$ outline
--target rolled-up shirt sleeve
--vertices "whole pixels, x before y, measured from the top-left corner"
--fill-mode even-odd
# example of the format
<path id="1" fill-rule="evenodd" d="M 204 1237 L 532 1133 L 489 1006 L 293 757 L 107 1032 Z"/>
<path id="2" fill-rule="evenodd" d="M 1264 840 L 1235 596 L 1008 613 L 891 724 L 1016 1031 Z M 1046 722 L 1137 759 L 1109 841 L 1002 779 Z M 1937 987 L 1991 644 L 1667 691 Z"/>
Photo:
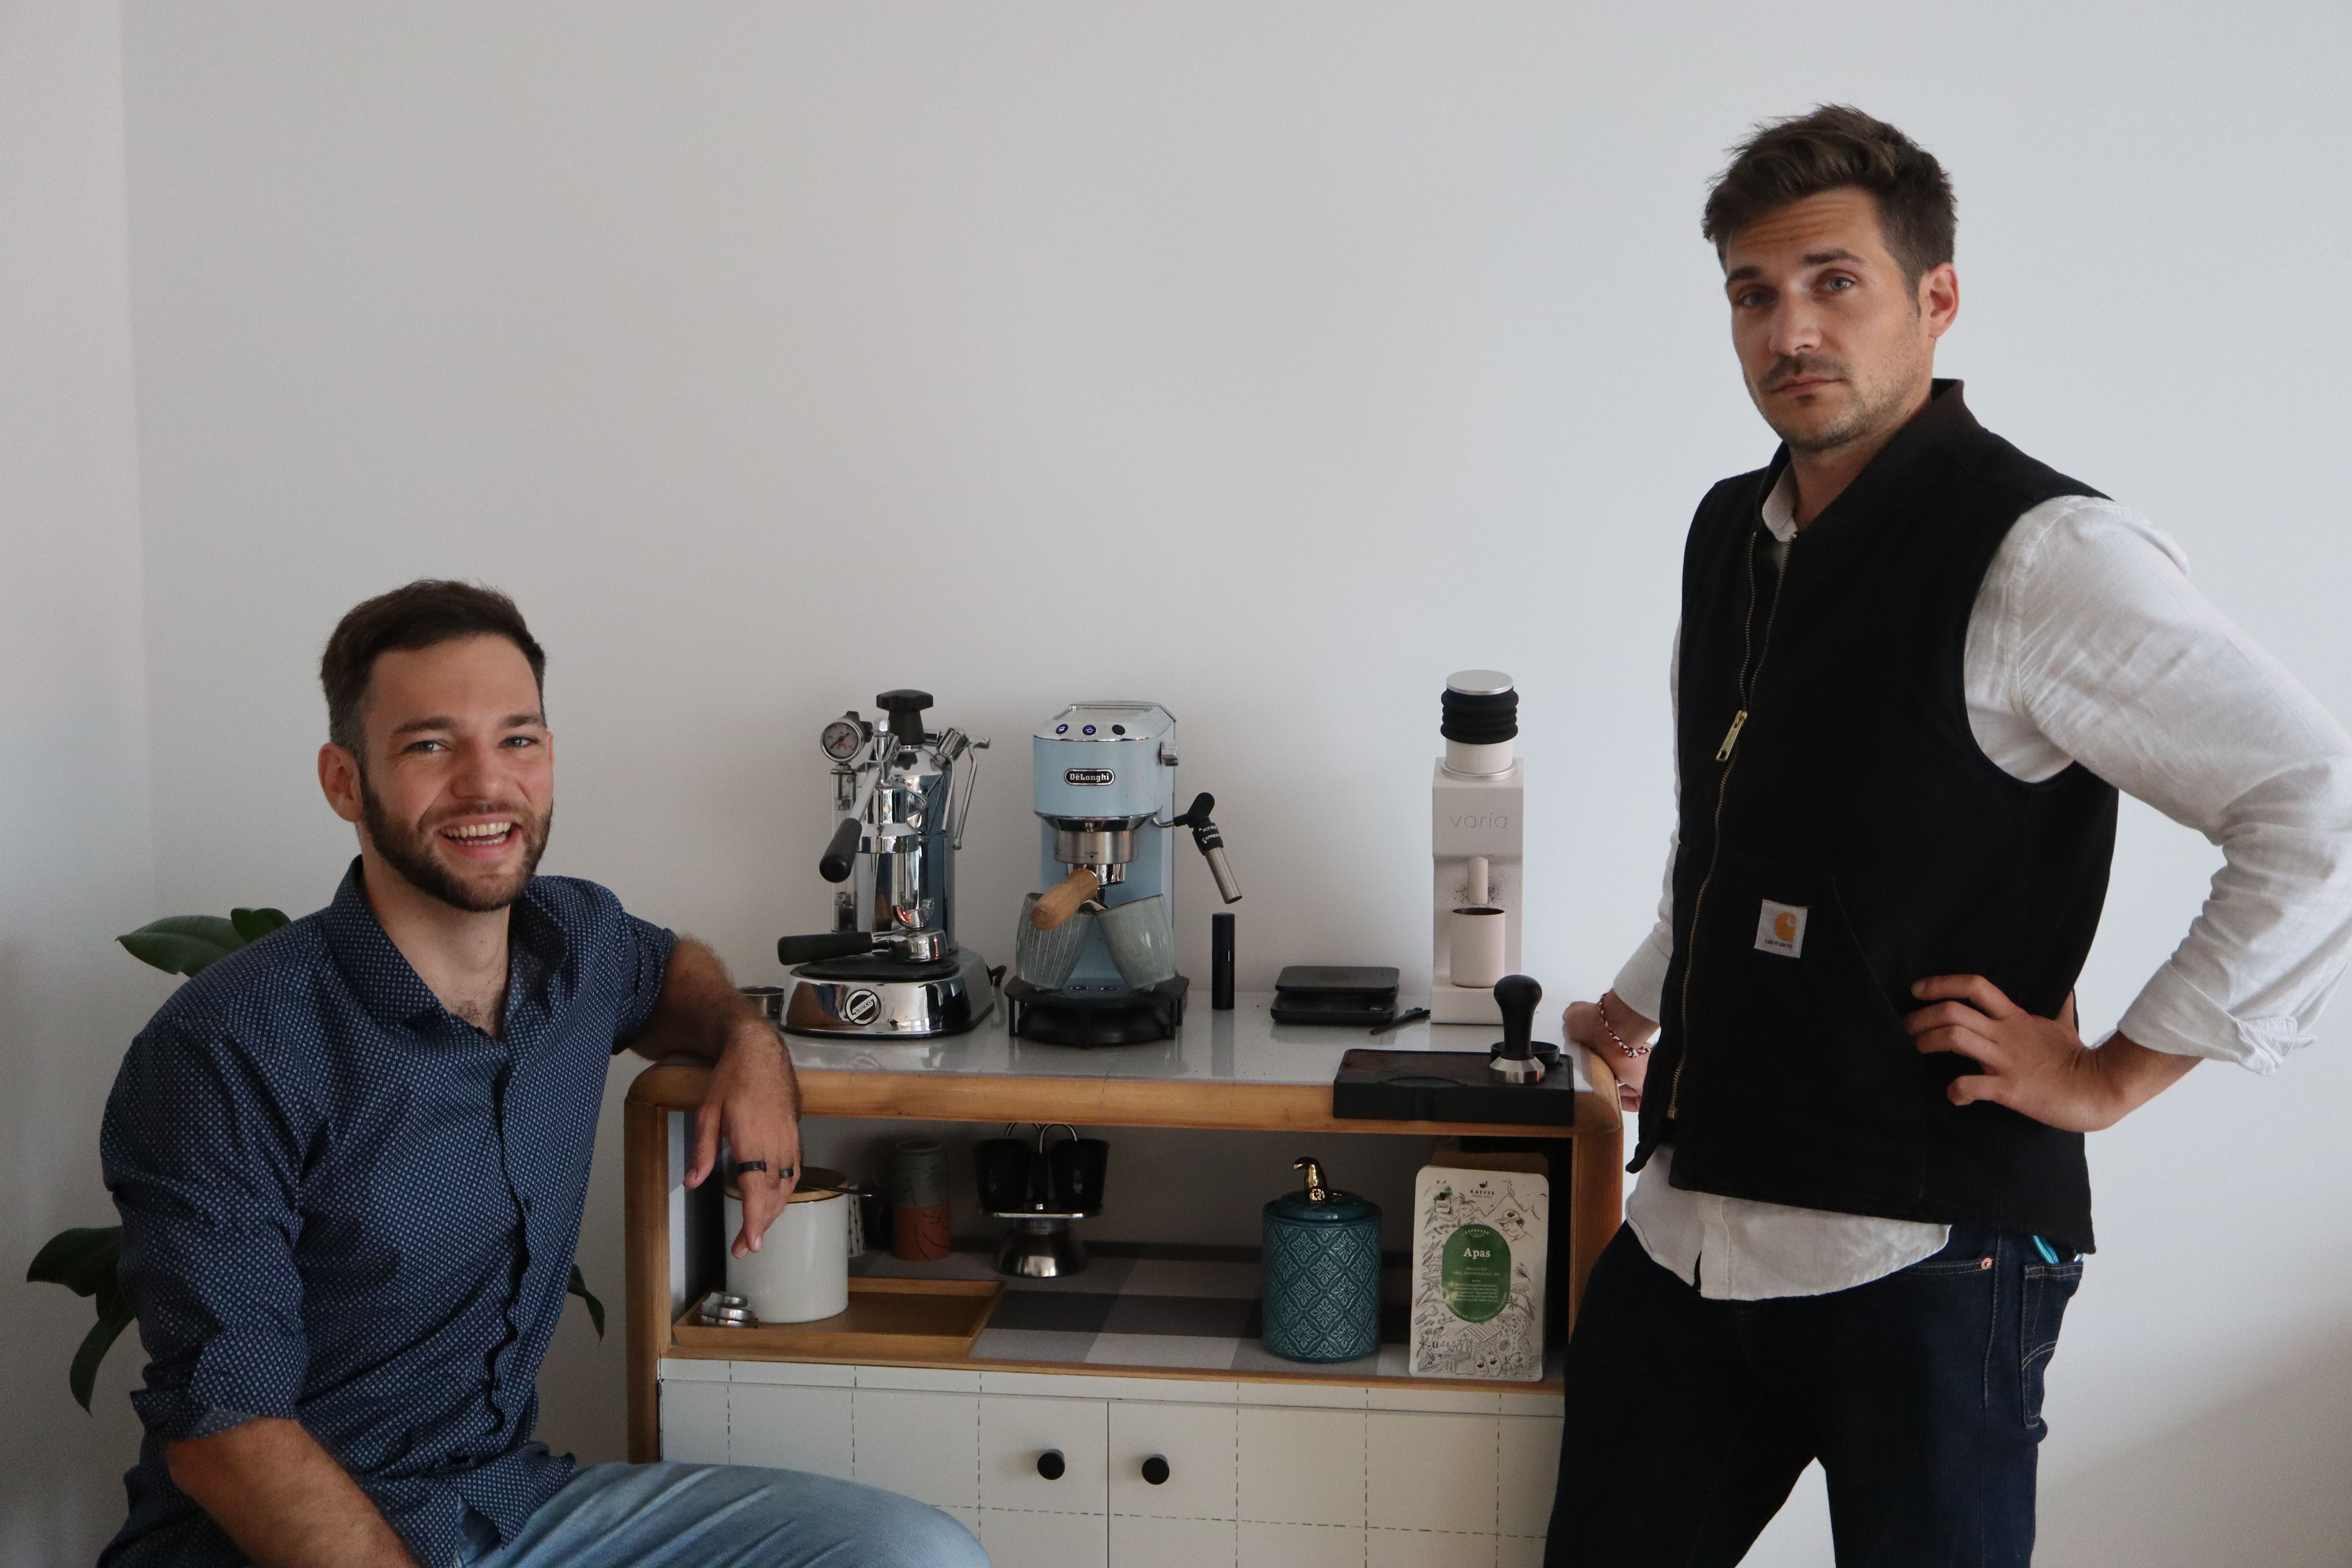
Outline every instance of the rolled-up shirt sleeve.
<path id="1" fill-rule="evenodd" d="M 304 1120 L 266 1080 L 229 1033 L 159 1019 L 133 1043 L 110 1097 L 100 1138 L 105 1178 L 122 1219 L 121 1274 L 132 1299 L 148 1359 L 144 1385 L 131 1399 L 149 1432 L 163 1442 L 205 1436 L 258 1416 L 295 1417 L 309 1360 L 297 1262 Z"/>
<path id="2" fill-rule="evenodd" d="M 1663 991 L 1673 955 L 1674 875 L 1678 847 L 1678 829 L 1670 833 L 1661 900 L 1653 930 L 1621 969 L 1611 987 L 1624 1005 L 1654 1022 L 1663 1022 Z M 1678 626 L 1669 664 L 1669 697 L 1676 728 L 1678 721 L 1679 632 Z M 1679 762 L 1677 757 L 1675 786 L 1677 814 L 1679 810 Z"/>
<path id="3" fill-rule="evenodd" d="M 2117 1032 L 2153 1050 L 2232 1061 L 2264 1073 L 2310 1041 L 2317 1016 L 2341 977 L 2352 939 L 2352 739 L 2307 689 L 2191 585 L 2178 548 L 2137 514 L 2109 501 L 2050 502 L 2043 524 L 2021 540 L 2004 652 L 2015 705 L 2050 742 L 2103 778 L 2219 845 L 2225 859 L 2184 940 L 2122 1016 Z"/>
<path id="4" fill-rule="evenodd" d="M 673 931 L 624 912 L 620 919 L 617 940 L 622 950 L 623 970 L 633 977 L 621 1003 L 613 1048 L 616 1055 L 643 1028 L 658 1004 L 668 964 L 677 939 Z"/>

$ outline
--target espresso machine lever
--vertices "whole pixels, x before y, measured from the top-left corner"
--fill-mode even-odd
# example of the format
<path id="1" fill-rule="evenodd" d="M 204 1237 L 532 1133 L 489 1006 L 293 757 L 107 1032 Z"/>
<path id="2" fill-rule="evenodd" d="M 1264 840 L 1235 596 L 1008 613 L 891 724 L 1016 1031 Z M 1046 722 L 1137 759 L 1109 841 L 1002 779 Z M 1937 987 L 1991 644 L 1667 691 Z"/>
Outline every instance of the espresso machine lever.
<path id="1" fill-rule="evenodd" d="M 819 873 L 826 882 L 837 884 L 846 881 L 854 872 L 862 824 L 856 815 L 842 818 L 819 861 Z"/>

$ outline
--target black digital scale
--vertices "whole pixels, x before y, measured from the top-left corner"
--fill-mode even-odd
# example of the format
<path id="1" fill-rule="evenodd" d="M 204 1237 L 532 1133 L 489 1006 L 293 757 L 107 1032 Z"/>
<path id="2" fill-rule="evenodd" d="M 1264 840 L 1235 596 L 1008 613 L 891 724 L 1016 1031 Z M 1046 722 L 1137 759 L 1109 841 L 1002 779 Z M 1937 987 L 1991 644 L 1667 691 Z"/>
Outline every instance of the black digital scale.
<path id="1" fill-rule="evenodd" d="M 1401 973 L 1396 967 L 1325 965 L 1290 965 L 1280 971 L 1270 1015 L 1277 1024 L 1372 1028 L 1395 1019 Z"/>

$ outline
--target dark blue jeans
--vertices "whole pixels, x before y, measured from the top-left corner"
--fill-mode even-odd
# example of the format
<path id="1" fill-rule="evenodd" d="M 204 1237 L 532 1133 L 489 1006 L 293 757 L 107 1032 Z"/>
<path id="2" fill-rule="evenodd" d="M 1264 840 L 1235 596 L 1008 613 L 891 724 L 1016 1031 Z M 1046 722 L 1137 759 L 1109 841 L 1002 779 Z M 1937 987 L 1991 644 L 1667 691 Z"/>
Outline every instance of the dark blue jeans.
<path id="1" fill-rule="evenodd" d="M 1566 1359 L 1566 1427 L 1545 1568 L 1726 1568 L 1739 1562 L 1811 1460 L 1824 1467 L 1838 1568 L 2021 1568 L 2031 1560 L 2044 1372 L 2082 1270 L 2079 1259 L 2048 1263 L 2031 1237 L 1955 1226 L 1950 1244 L 1937 1256 L 1870 1284 L 1827 1295 L 1743 1302 L 1708 1300 L 1649 1258 L 1629 1225 L 1610 1244 L 1593 1269 Z"/>

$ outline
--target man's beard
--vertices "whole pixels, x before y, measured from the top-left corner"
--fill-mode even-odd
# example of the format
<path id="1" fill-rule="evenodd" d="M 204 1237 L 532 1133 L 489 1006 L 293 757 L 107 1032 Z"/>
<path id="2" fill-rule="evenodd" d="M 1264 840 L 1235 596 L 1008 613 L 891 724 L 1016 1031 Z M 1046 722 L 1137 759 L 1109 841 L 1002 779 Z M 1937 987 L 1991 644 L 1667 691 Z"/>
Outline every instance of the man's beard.
<path id="1" fill-rule="evenodd" d="M 1840 361 L 1811 355 L 1792 355 L 1777 360 L 1759 383 L 1765 390 L 1801 375 L 1828 375 L 1841 378 L 1854 392 L 1855 400 L 1843 416 L 1826 426 L 1806 428 L 1785 425 L 1769 412 L 1769 390 L 1759 391 L 1755 400 L 1769 426 L 1793 451 L 1812 454 L 1833 450 L 1855 440 L 1881 433 L 1896 419 L 1910 395 L 1912 383 L 1906 377 L 1893 376 L 1880 388 L 1870 388 L 1853 375 L 1852 367 Z"/>
<path id="2" fill-rule="evenodd" d="M 419 891 L 464 911 L 488 913 L 509 907 L 520 897 L 534 874 L 547 844 L 553 807 L 536 816 L 506 804 L 492 806 L 489 812 L 511 815 L 524 841 L 524 855 L 512 879 L 502 885 L 481 890 L 469 887 L 435 856 L 432 846 L 435 831 L 413 829 L 394 823 L 363 773 L 361 779 L 364 823 L 371 841 L 380 857 Z M 478 810 L 463 815 L 485 815 Z"/>

